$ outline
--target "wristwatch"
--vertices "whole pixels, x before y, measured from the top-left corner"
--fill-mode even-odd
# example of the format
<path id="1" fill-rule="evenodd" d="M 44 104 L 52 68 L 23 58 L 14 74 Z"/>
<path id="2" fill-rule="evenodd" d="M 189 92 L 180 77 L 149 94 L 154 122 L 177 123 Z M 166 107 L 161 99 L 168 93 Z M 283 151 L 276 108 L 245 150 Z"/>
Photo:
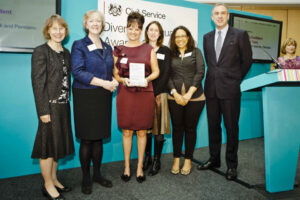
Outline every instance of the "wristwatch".
<path id="1" fill-rule="evenodd" d="M 174 93 L 178 91 L 174 88 L 174 89 L 171 90 L 170 93 L 173 97 L 173 95 Z"/>

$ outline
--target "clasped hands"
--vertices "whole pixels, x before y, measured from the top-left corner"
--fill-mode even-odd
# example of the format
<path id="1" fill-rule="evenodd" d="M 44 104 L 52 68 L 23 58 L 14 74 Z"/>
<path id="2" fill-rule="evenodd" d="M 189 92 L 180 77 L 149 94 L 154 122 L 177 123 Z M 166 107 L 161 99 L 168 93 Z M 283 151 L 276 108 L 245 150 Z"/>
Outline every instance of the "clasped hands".
<path id="1" fill-rule="evenodd" d="M 104 80 L 102 83 L 102 87 L 105 89 L 111 91 L 109 92 L 114 92 L 117 88 L 119 84 L 117 80 L 116 80 L 114 77 L 112 81 L 110 81 Z"/>
<path id="2" fill-rule="evenodd" d="M 131 87 L 137 86 L 138 87 L 145 87 L 145 89 L 148 85 L 148 82 L 146 78 L 144 79 L 144 83 L 140 85 L 131 85 L 130 83 L 130 79 L 128 78 L 122 78 L 122 83 L 124 86 Z"/>
<path id="3" fill-rule="evenodd" d="M 190 100 L 192 96 L 193 95 L 189 93 L 189 92 L 183 95 L 179 94 L 178 92 L 174 92 L 174 96 L 173 94 L 176 103 L 182 106 L 185 106 Z"/>

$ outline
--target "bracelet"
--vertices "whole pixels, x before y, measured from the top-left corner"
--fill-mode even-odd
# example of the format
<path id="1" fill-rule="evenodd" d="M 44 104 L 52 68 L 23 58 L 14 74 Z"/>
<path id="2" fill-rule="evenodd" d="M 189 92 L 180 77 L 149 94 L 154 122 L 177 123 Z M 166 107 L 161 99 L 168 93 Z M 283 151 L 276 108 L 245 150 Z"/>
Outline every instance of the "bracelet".
<path id="1" fill-rule="evenodd" d="M 174 93 L 178 91 L 174 88 L 174 89 L 171 90 L 170 93 L 173 97 L 173 95 Z"/>

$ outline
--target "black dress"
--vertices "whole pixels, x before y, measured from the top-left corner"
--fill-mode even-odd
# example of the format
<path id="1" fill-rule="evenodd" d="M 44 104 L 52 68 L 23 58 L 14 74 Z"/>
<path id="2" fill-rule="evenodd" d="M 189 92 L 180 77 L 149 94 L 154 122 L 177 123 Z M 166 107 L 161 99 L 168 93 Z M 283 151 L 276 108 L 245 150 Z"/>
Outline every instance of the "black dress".
<path id="1" fill-rule="evenodd" d="M 71 127 L 70 106 L 69 102 L 70 82 L 70 55 L 67 49 L 60 53 L 53 51 L 46 43 L 36 48 L 32 56 L 32 74 L 31 72 L 33 89 L 38 116 L 38 117 L 49 114 L 51 121 L 48 123 L 44 123 L 39 119 L 38 129 L 31 158 L 40 158 L 45 159 L 51 157 L 56 161 L 61 158 L 74 153 L 74 149 L 73 136 Z"/>

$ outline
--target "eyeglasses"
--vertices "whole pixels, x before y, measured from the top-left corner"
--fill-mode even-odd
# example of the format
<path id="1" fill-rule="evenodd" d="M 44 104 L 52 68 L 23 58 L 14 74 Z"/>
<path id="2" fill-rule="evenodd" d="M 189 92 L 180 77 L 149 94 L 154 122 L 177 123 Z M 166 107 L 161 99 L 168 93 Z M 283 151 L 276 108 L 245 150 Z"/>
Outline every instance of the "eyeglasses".
<path id="1" fill-rule="evenodd" d="M 174 39 L 186 39 L 187 37 L 187 35 L 179 35 L 174 37 L 176 38 Z"/>

